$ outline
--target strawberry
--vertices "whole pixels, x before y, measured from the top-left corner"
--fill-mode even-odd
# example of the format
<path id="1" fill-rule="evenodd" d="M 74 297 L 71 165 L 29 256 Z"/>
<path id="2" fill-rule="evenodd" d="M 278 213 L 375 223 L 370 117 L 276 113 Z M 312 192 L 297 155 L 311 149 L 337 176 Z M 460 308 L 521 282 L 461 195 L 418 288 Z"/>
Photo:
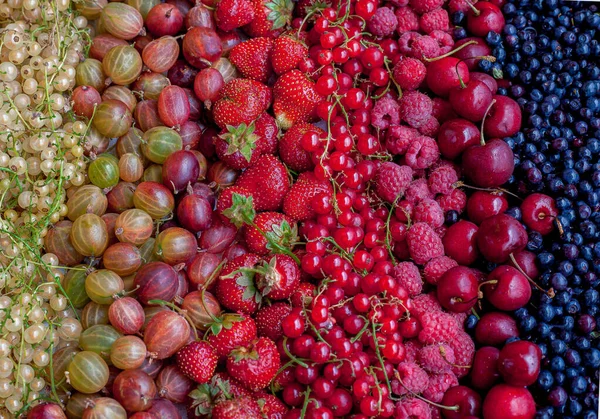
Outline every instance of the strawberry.
<path id="1" fill-rule="evenodd" d="M 256 280 L 257 287 L 263 296 L 267 297 L 273 300 L 281 300 L 289 298 L 296 289 L 300 282 L 301 273 L 297 263 L 290 256 L 281 254 L 273 255 L 267 262 L 266 259 L 258 269 Z"/>
<path id="2" fill-rule="evenodd" d="M 192 390 L 189 394 L 191 401 L 191 406 L 195 413 L 196 417 L 201 417 L 210 416 L 214 407 L 218 404 L 224 401 L 239 397 L 248 397 L 252 394 L 238 382 L 226 373 L 221 372 L 214 374 L 210 382 L 199 385 L 196 389 Z"/>
<path id="3" fill-rule="evenodd" d="M 258 334 L 260 336 L 268 337 L 270 340 L 276 341 L 283 336 L 282 326 L 281 325 L 283 318 L 290 314 L 292 310 L 288 303 L 278 302 L 268 306 L 263 307 L 256 313 L 256 322 Z"/>
<path id="4" fill-rule="evenodd" d="M 248 125 L 242 123 L 236 127 L 229 125 L 222 131 L 215 141 L 215 149 L 219 159 L 223 161 L 229 166 L 234 169 L 240 170 L 249 167 L 257 161 L 261 154 L 261 150 L 258 146 L 258 137 L 255 133 L 255 128 L 254 121 Z"/>
<path id="5" fill-rule="evenodd" d="M 288 250 L 297 241 L 298 237 L 297 225 L 288 217 L 283 214 L 275 212 L 264 212 L 257 215 L 254 219 L 254 223 L 246 228 L 245 233 L 246 244 L 249 251 L 261 255 L 265 255 L 272 251 L 279 253 L 274 245 Z"/>
<path id="6" fill-rule="evenodd" d="M 271 381 L 277 372 L 280 366 L 280 359 L 276 344 L 272 340 L 262 337 L 254 341 L 247 347 L 241 347 L 232 351 L 228 357 L 226 363 L 227 370 L 231 376 L 235 378 L 247 388 L 252 391 L 257 391 L 265 388 Z"/>
<path id="7" fill-rule="evenodd" d="M 288 129 L 295 123 L 308 121 L 315 117 L 316 110 L 318 103 L 324 99 L 315 89 L 315 83 L 311 80 L 302 72 L 294 69 L 280 76 L 273 88 L 273 95 L 274 99 L 273 108 L 277 122 L 282 129 Z"/>
<path id="8" fill-rule="evenodd" d="M 261 392 L 260 394 L 256 395 L 258 404 L 262 414 L 265 419 L 283 419 L 288 411 L 288 407 L 277 397 L 271 394 Z"/>
<path id="9" fill-rule="evenodd" d="M 311 124 L 304 122 L 300 122 L 295 124 L 284 134 L 279 143 L 279 151 L 281 160 L 291 169 L 298 172 L 303 172 L 314 168 L 314 164 L 311 158 L 311 154 L 303 149 L 301 142 L 302 136 L 308 132 L 314 132 L 321 136 L 325 134 L 323 130 Z"/>
<path id="10" fill-rule="evenodd" d="M 243 28 L 246 33 L 252 37 L 266 37 L 275 38 L 283 32 L 286 26 L 291 23 L 292 13 L 294 6 L 292 0 L 251 0 L 254 10 L 254 19 L 247 25 Z"/>
<path id="11" fill-rule="evenodd" d="M 273 40 L 265 37 L 253 38 L 234 46 L 230 52 L 229 59 L 232 64 L 235 65 L 242 75 L 246 78 L 252 79 L 262 83 L 266 83 L 273 72 L 271 61 L 271 54 L 273 47 Z"/>
<path id="12" fill-rule="evenodd" d="M 262 419 L 262 415 L 258 403 L 251 397 L 247 396 L 243 396 L 230 400 L 226 400 L 219 403 L 212 409 L 211 419 Z"/>
<path id="13" fill-rule="evenodd" d="M 194 341 L 181 349 L 177 352 L 176 357 L 177 367 L 187 376 L 196 382 L 201 384 L 209 382 L 217 366 L 218 359 L 212 346 L 207 341 Z"/>
<path id="14" fill-rule="evenodd" d="M 228 125 L 237 126 L 243 123 L 248 124 L 260 116 L 270 105 L 272 98 L 272 94 L 270 88 L 263 84 L 253 80 L 236 78 L 230 81 L 221 89 L 213 108 L 213 118 L 216 124 L 223 130 Z"/>
<path id="15" fill-rule="evenodd" d="M 259 147 L 263 154 L 276 154 L 278 149 L 279 137 L 279 130 L 275 119 L 265 111 L 259 118 L 254 121 L 255 127 L 255 133 L 259 138 Z"/>
<path id="16" fill-rule="evenodd" d="M 216 209 L 221 219 L 227 223 L 231 222 L 238 228 L 245 224 L 251 223 L 255 216 L 252 194 L 248 188 L 240 186 L 231 186 L 223 190 L 220 195 L 216 205 Z"/>
<path id="17" fill-rule="evenodd" d="M 271 55 L 271 59 L 272 67 L 276 74 L 280 75 L 297 68 L 300 63 L 308 56 L 308 47 L 296 37 L 285 35 L 276 38 L 273 42 L 273 47 Z"/>
<path id="18" fill-rule="evenodd" d="M 245 25 L 249 24 L 255 17 L 255 10 L 250 0 L 220 0 L 216 6 L 215 15 L 216 24 L 219 29 L 228 32 Z"/>
<path id="19" fill-rule="evenodd" d="M 208 341 L 214 349 L 217 356 L 224 359 L 232 350 L 239 346 L 246 346 L 257 337 L 257 326 L 253 319 L 248 316 L 228 313 L 219 318 L 216 322 L 212 323 L 209 329 Z"/>
<path id="20" fill-rule="evenodd" d="M 237 186 L 246 187 L 251 193 L 253 198 L 254 206 L 257 211 L 273 211 L 278 210 L 281 206 L 285 195 L 291 186 L 286 168 L 280 160 L 271 155 L 262 155 L 255 164 L 240 175 L 235 184 Z"/>
<path id="21" fill-rule="evenodd" d="M 231 310 L 241 312 L 247 314 L 251 314 L 256 311 L 261 300 L 261 295 L 257 292 L 254 282 L 254 273 L 244 268 L 253 269 L 260 261 L 260 257 L 255 254 L 249 253 L 237 257 L 227 263 L 223 268 L 220 274 L 216 289 L 216 294 L 219 301 L 223 306 Z"/>
<path id="22" fill-rule="evenodd" d="M 333 192 L 330 185 L 312 179 L 306 178 L 307 179 L 300 180 L 293 185 L 284 198 L 283 211 L 284 213 L 293 219 L 300 221 L 309 219 L 314 217 L 315 213 L 311 204 L 313 198 L 320 193 L 325 193 L 331 195 Z"/>

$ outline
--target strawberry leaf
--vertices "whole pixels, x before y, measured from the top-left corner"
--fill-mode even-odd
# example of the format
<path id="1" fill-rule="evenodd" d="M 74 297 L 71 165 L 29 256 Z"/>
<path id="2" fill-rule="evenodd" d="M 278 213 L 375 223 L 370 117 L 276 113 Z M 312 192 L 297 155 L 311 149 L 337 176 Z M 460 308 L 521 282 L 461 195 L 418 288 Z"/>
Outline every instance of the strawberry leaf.
<path id="1" fill-rule="evenodd" d="M 227 132 L 220 135 L 219 137 L 225 141 L 228 145 L 225 155 L 231 155 L 238 152 L 249 162 L 251 161 L 252 155 L 257 146 L 258 136 L 254 134 L 255 127 L 253 122 L 247 126 L 246 124 L 242 123 L 236 127 L 229 125 L 226 126 Z"/>
<path id="2" fill-rule="evenodd" d="M 242 296 L 242 300 L 249 300 L 253 298 L 255 299 L 256 303 L 260 303 L 262 297 L 256 288 L 254 283 L 255 269 L 241 268 L 236 271 L 239 275 L 236 280 L 236 284 L 245 289 Z"/>
<path id="3" fill-rule="evenodd" d="M 268 20 L 272 21 L 272 31 L 283 27 L 287 25 L 291 22 L 291 16 L 293 9 L 293 4 L 291 0 L 274 0 L 266 4 L 267 9 L 271 10 L 267 17 Z"/>
<path id="4" fill-rule="evenodd" d="M 232 223 L 238 228 L 245 224 L 249 224 L 253 222 L 256 214 L 253 203 L 253 196 L 246 196 L 236 193 L 232 193 L 232 204 L 228 209 L 223 210 L 222 214 L 231 220 Z"/>
<path id="5" fill-rule="evenodd" d="M 270 231 L 264 232 L 267 239 L 267 249 L 276 253 L 280 253 L 279 247 L 287 249 L 292 247 L 292 244 L 298 240 L 298 229 L 295 223 L 292 227 L 287 220 L 283 220 L 280 224 L 273 224 Z"/>

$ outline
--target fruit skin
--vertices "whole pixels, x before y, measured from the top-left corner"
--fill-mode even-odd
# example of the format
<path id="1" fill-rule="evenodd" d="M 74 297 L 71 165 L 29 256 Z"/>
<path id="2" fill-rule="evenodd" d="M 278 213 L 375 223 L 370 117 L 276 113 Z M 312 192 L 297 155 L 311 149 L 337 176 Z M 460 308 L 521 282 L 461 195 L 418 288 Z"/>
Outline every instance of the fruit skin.
<path id="1" fill-rule="evenodd" d="M 177 364 L 180 370 L 187 376 L 199 384 L 207 383 L 213 375 L 217 365 L 218 359 L 214 349 L 208 342 L 202 341 L 196 341 L 187 345 L 178 351 L 176 355 Z"/>
<path id="2" fill-rule="evenodd" d="M 218 357 L 222 359 L 228 356 L 232 350 L 239 346 L 246 346 L 257 338 L 257 326 L 254 320 L 250 317 L 245 315 L 231 314 L 228 313 L 219 318 L 218 322 L 214 322 L 209 329 L 210 333 L 207 340 L 215 350 Z"/>
<path id="3" fill-rule="evenodd" d="M 273 256 L 267 261 L 263 263 L 264 274 L 259 275 L 257 279 L 257 287 L 265 297 L 275 300 L 281 300 L 289 298 L 296 289 L 300 282 L 301 273 L 297 263 L 291 257 L 287 255 L 278 254 Z"/>
<path id="4" fill-rule="evenodd" d="M 290 183 L 285 166 L 275 157 L 271 155 L 262 155 L 253 166 L 240 175 L 235 184 L 236 186 L 248 188 L 253 198 L 254 207 L 258 211 L 276 211 L 281 207 L 284 197 L 290 187 Z"/>
<path id="5" fill-rule="evenodd" d="M 273 108 L 278 125 L 285 130 L 290 128 L 294 123 L 301 122 L 307 122 L 315 117 L 318 103 L 324 99 L 315 89 L 315 83 L 299 70 L 294 69 L 280 76 L 273 88 L 273 95 L 274 99 Z"/>
<path id="6" fill-rule="evenodd" d="M 283 32 L 285 26 L 291 22 L 291 16 L 294 6 L 291 0 L 250 0 L 254 9 L 254 19 L 247 25 L 243 29 L 246 33 L 252 37 L 266 37 L 275 38 Z"/>
<path id="7" fill-rule="evenodd" d="M 217 27 L 223 31 L 228 32 L 245 25 L 249 24 L 255 18 L 255 12 L 252 3 L 247 0 L 220 0 L 216 7 L 215 16 Z"/>
<path id="8" fill-rule="evenodd" d="M 477 276 L 472 269 L 462 266 L 457 266 L 449 270 L 442 276 L 437 285 L 437 295 L 442 306 L 451 312 L 455 312 L 460 313 L 469 311 L 477 302 L 478 282 Z"/>
<path id="9" fill-rule="evenodd" d="M 497 362 L 500 352 L 497 348 L 489 346 L 484 346 L 477 350 L 473 360 L 471 376 L 471 385 L 477 389 L 489 389 L 499 380 L 499 373 L 497 367 Z"/>
<path id="10" fill-rule="evenodd" d="M 222 401 L 213 408 L 210 417 L 214 419 L 262 419 L 258 403 L 254 399 L 249 396 L 243 396 L 228 400 Z"/>
<path id="11" fill-rule="evenodd" d="M 467 178 L 471 180 L 475 186 L 486 188 L 491 188 L 500 186 L 507 182 L 513 173 L 514 169 L 514 155 L 511 149 L 503 140 L 497 138 L 483 144 L 471 146 L 464 151 L 462 158 L 462 168 Z"/>
<path id="12" fill-rule="evenodd" d="M 233 79 L 226 84 L 219 92 L 217 100 L 213 106 L 213 118 L 216 124 L 223 130 L 228 125 L 237 126 L 243 123 L 248 124 L 260 116 L 270 105 L 272 98 L 272 93 L 270 88 L 263 84 L 253 80 L 245 79 Z"/>
<path id="13" fill-rule="evenodd" d="M 476 261 L 479 254 L 476 241 L 478 228 L 475 224 L 465 220 L 461 220 L 448 228 L 442 240 L 446 255 L 452 258 L 461 265 L 471 265 Z"/>
<path id="14" fill-rule="evenodd" d="M 245 78 L 248 78 L 262 83 L 266 83 L 273 72 L 271 61 L 271 55 L 273 48 L 273 41 L 269 38 L 261 37 L 259 38 L 253 38 L 246 41 L 233 47 L 229 55 L 229 60 L 235 65 Z"/>
<path id="15" fill-rule="evenodd" d="M 486 117 L 483 130 L 485 135 L 490 138 L 496 137 L 501 138 L 509 137 L 514 135 L 520 130 L 522 122 L 522 114 L 518 103 L 509 97 L 496 95 L 492 98 L 495 102 L 491 107 Z"/>
<path id="16" fill-rule="evenodd" d="M 510 315 L 499 312 L 489 312 L 484 314 L 478 322 L 475 331 L 475 336 L 477 343 L 481 345 L 500 346 L 504 345 L 507 339 L 511 338 L 518 337 L 519 331 L 515 320 Z"/>
<path id="17" fill-rule="evenodd" d="M 254 220 L 254 225 L 246 227 L 244 234 L 248 250 L 259 255 L 266 255 L 273 251 L 267 239 L 263 234 L 267 235 L 272 243 L 279 245 L 284 249 L 291 248 L 293 244 L 298 238 L 297 225 L 290 218 L 283 214 L 275 212 L 264 212 L 257 215 Z"/>
<path id="18" fill-rule="evenodd" d="M 531 394 L 527 389 L 520 387 L 516 387 L 504 384 L 498 384 L 489 391 L 483 402 L 483 417 L 486 419 L 533 419 L 535 415 L 536 409 L 535 403 Z"/>
<path id="19" fill-rule="evenodd" d="M 283 336 L 282 321 L 286 316 L 290 314 L 292 309 L 287 303 L 282 302 L 278 302 L 268 306 L 264 306 L 256 313 L 256 323 L 258 335 L 266 337 L 274 341 L 276 341 Z"/>
<path id="20" fill-rule="evenodd" d="M 498 214 L 484 220 L 480 225 L 477 234 L 477 245 L 482 255 L 489 261 L 496 263 L 502 263 L 508 260 L 511 253 L 515 253 L 524 249 L 527 244 L 528 238 L 527 232 L 517 220 L 505 214 Z"/>
<path id="21" fill-rule="evenodd" d="M 217 284 L 216 295 L 223 306 L 231 310 L 241 312 L 247 314 L 253 314 L 258 308 L 258 303 L 260 300 L 260 295 L 257 291 L 254 284 L 254 273 L 246 271 L 240 271 L 239 268 L 253 268 L 260 262 L 260 258 L 257 254 L 248 253 L 237 257 L 225 265 L 222 270 Z"/>
<path id="22" fill-rule="evenodd" d="M 554 201 L 550 196 L 538 193 L 534 193 L 527 196 L 521 204 L 521 207 L 523 223 L 529 228 L 543 235 L 549 234 L 554 228 L 554 219 L 559 214 Z"/>
<path id="23" fill-rule="evenodd" d="M 254 341 L 247 347 L 241 347 L 235 350 L 228 356 L 226 364 L 227 370 L 232 377 L 237 379 L 247 388 L 252 391 L 257 391 L 266 387 L 271 381 L 277 372 L 280 366 L 280 362 L 278 350 L 274 342 L 267 338 L 262 337 Z"/>
<path id="24" fill-rule="evenodd" d="M 302 138 L 305 133 L 310 132 L 318 133 L 320 136 L 325 133 L 319 128 L 311 124 L 305 122 L 301 122 L 293 125 L 283 136 L 279 142 L 279 151 L 281 160 L 291 169 L 298 172 L 303 172 L 313 168 L 314 164 L 311 158 L 311 154 L 303 149 L 301 143 Z"/>
<path id="25" fill-rule="evenodd" d="M 485 297 L 498 309 L 506 311 L 513 311 L 525 306 L 529 301 L 531 297 L 531 288 L 528 281 L 517 269 L 507 265 L 500 265 L 488 275 L 487 281 L 497 281 L 497 282 L 484 285 L 483 289 Z"/>
<path id="26" fill-rule="evenodd" d="M 500 351 L 498 362 L 498 369 L 502 377 L 507 384 L 520 387 L 531 385 L 536 382 L 540 372 L 540 363 L 542 356 L 541 350 L 536 344 L 526 341 L 515 341 L 507 344 Z"/>
<path id="27" fill-rule="evenodd" d="M 220 160 L 224 162 L 230 167 L 237 170 L 245 169 L 256 163 L 261 154 L 261 150 L 258 146 L 259 137 L 255 133 L 254 121 L 248 125 L 243 123 L 237 126 L 228 125 L 214 141 L 216 152 Z"/>
<path id="28" fill-rule="evenodd" d="M 273 48 L 271 56 L 271 63 L 274 71 L 278 76 L 296 68 L 308 54 L 308 48 L 303 42 L 293 36 L 289 36 L 284 34 L 284 35 L 277 37 L 273 42 Z"/>
<path id="29" fill-rule="evenodd" d="M 438 146 L 443 157 L 453 160 L 462 154 L 465 150 L 471 146 L 479 144 L 480 138 L 480 131 L 472 122 L 459 118 L 455 118 L 444 122 L 440 128 L 437 137 Z"/>
<path id="30" fill-rule="evenodd" d="M 283 212 L 288 216 L 295 220 L 300 221 L 306 220 L 312 218 L 315 214 L 311 204 L 313 198 L 317 195 L 321 193 L 327 194 L 328 197 L 332 194 L 332 189 L 330 184 L 317 181 L 316 179 L 304 178 L 293 185 L 286 194 L 283 203 Z"/>
<path id="31" fill-rule="evenodd" d="M 481 1 L 476 3 L 473 7 L 468 10 L 467 15 L 467 28 L 469 32 L 475 36 L 485 37 L 490 30 L 501 34 L 505 24 L 505 20 L 499 7 L 491 2 L 485 1 Z"/>

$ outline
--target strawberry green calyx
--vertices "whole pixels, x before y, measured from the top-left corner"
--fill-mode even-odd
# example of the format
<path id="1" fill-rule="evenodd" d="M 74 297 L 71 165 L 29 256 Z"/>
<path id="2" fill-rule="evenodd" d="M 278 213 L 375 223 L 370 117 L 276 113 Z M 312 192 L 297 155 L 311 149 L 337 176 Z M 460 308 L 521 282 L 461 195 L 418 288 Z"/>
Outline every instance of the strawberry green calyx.
<path id="1" fill-rule="evenodd" d="M 230 274 L 223 278 L 233 278 L 237 276 L 236 280 L 236 284 L 243 288 L 244 290 L 242 297 L 242 300 L 246 301 L 252 299 L 258 304 L 261 304 L 262 296 L 255 286 L 254 279 L 256 272 L 255 268 L 246 268 L 242 267 L 234 271 Z"/>
<path id="2" fill-rule="evenodd" d="M 192 406 L 197 416 L 210 415 L 214 405 L 223 400 L 229 400 L 233 398 L 230 384 L 228 380 L 224 380 L 216 374 L 209 383 L 205 383 L 200 385 L 189 393 L 189 396 L 192 400 Z"/>
<path id="3" fill-rule="evenodd" d="M 256 269 L 260 275 L 258 282 L 258 286 L 262 289 L 262 294 L 265 295 L 269 294 L 273 288 L 278 284 L 282 282 L 282 276 L 281 272 L 277 268 L 277 257 L 272 257 L 269 262 L 264 261 L 262 266 Z"/>
<path id="4" fill-rule="evenodd" d="M 242 123 L 237 126 L 227 125 L 226 128 L 228 132 L 221 134 L 219 137 L 227 142 L 228 146 L 226 153 L 226 155 L 231 155 L 238 152 L 249 162 L 251 161 L 253 152 L 256 148 L 259 137 L 254 133 L 255 129 L 254 121 L 248 125 Z"/>
<path id="5" fill-rule="evenodd" d="M 272 28 L 273 30 L 281 28 L 291 23 L 291 19 L 292 13 L 294 6 L 292 0 L 274 0 L 266 4 L 266 6 L 271 12 L 268 14 L 267 19 L 272 22 Z"/>
<path id="6" fill-rule="evenodd" d="M 210 325 L 210 330 L 212 334 L 217 335 L 224 329 L 231 329 L 235 323 L 243 321 L 244 317 L 238 314 L 228 313 L 221 317 L 220 317 Z"/>
<path id="7" fill-rule="evenodd" d="M 283 220 L 280 224 L 273 224 L 270 231 L 265 232 L 265 237 L 268 242 L 266 247 L 269 250 L 276 253 L 282 248 L 287 249 L 291 248 L 294 243 L 298 241 L 298 229 L 295 223 L 292 227 L 287 220 Z"/>
<path id="8" fill-rule="evenodd" d="M 259 356 L 258 352 L 252 343 L 249 347 L 239 347 L 235 349 L 230 353 L 230 357 L 232 357 L 235 362 L 237 362 L 248 359 L 258 360 Z"/>
<path id="9" fill-rule="evenodd" d="M 221 213 L 225 216 L 238 228 L 245 224 L 251 225 L 254 221 L 256 213 L 254 209 L 252 196 L 247 196 L 233 192 L 232 197 L 232 205 Z"/>

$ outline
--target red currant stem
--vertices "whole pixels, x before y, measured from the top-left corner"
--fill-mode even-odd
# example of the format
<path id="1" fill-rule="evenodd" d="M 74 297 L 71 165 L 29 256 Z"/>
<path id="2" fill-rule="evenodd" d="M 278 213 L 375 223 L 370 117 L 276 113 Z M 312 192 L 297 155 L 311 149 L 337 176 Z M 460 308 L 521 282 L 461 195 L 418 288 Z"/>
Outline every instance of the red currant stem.
<path id="1" fill-rule="evenodd" d="M 486 110 L 483 118 L 481 123 L 480 140 L 480 145 L 483 146 L 487 143 L 485 143 L 484 132 L 484 127 L 487 116 L 490 111 L 492 107 L 496 102 L 494 98 Z"/>
<path id="2" fill-rule="evenodd" d="M 515 267 L 533 286 L 550 297 L 551 298 L 552 298 L 556 295 L 552 287 L 548 290 L 543 289 L 543 288 L 534 281 L 521 267 L 518 263 L 513 254 L 514 253 L 510 253 L 509 256 L 510 259 L 513 263 Z"/>
<path id="3" fill-rule="evenodd" d="M 187 314 L 186 310 L 182 309 L 174 304 L 163 300 L 156 299 L 154 300 L 149 300 L 147 304 L 165 306 L 170 308 L 174 311 L 180 314 L 192 327 L 192 328 L 196 342 L 200 340 L 198 335 L 197 330 L 194 324 Z"/>
<path id="4" fill-rule="evenodd" d="M 291 360 L 285 364 L 279 368 L 279 369 L 274 376 L 275 377 L 279 376 L 282 372 L 286 370 L 288 367 L 293 366 L 295 361 Z M 274 395 L 277 391 L 274 386 L 275 384 L 275 379 L 273 379 L 270 384 L 270 390 Z"/>
<path id="5" fill-rule="evenodd" d="M 308 21 L 319 9 L 315 8 L 315 9 L 310 10 L 302 21 L 297 31 L 296 37 L 297 37 L 299 41 L 300 37 L 300 36 L 302 29 L 304 26 Z"/>
<path id="6" fill-rule="evenodd" d="M 305 393 L 305 397 L 301 411 L 300 416 L 301 419 L 304 419 L 306 416 L 306 414 L 308 406 L 310 399 L 310 394 L 311 390 L 309 386 L 307 386 L 306 389 Z"/>
<path id="7" fill-rule="evenodd" d="M 290 359 L 292 361 L 305 368 L 309 367 L 308 366 L 307 364 L 292 354 L 291 353 L 287 347 L 288 336 L 284 336 L 283 341 L 283 346 L 282 344 L 285 353 Z"/>
<path id="8" fill-rule="evenodd" d="M 341 256 L 347 260 L 351 262 L 351 255 L 337 243 L 333 237 L 329 236 L 323 238 L 324 241 L 332 243 L 341 253 Z"/>
<path id="9" fill-rule="evenodd" d="M 450 56 L 464 48 L 470 45 L 476 44 L 478 42 L 474 40 L 471 40 L 448 52 L 448 53 L 436 57 L 430 58 L 422 56 L 423 61 L 431 62 L 439 60 Z"/>
<path id="10" fill-rule="evenodd" d="M 395 86 L 398 92 L 398 99 L 401 99 L 403 95 L 402 89 L 392 76 L 392 72 L 390 69 L 389 64 L 390 60 L 386 58 L 384 60 L 384 64 L 386 68 L 386 69 L 390 75 L 391 80 Z M 384 92 L 379 96 L 383 96 L 386 92 Z M 388 83 L 388 87 L 389 89 L 389 85 Z"/>
<path id="11" fill-rule="evenodd" d="M 385 368 L 385 364 L 380 351 L 379 344 L 377 340 L 376 329 L 376 322 L 371 323 L 372 336 L 375 346 L 375 353 L 378 360 L 384 376 L 388 390 L 390 395 L 392 394 L 392 390 L 390 381 Z"/>
<path id="12" fill-rule="evenodd" d="M 306 320 L 306 322 L 311 329 L 315 334 L 316 335 L 318 340 L 324 343 L 330 347 L 331 349 L 331 346 L 323 337 L 316 327 L 313 325 L 311 320 L 306 311 L 306 307 L 303 307 L 303 313 Z"/>
<path id="13" fill-rule="evenodd" d="M 385 89 L 384 90 L 381 94 L 375 96 L 371 96 L 371 98 L 376 100 L 379 99 L 389 92 L 390 88 L 391 82 L 388 82 Z"/>
<path id="14" fill-rule="evenodd" d="M 385 241 L 386 249 L 388 253 L 393 264 L 396 265 L 397 261 L 392 251 L 391 244 L 391 237 L 390 224 L 393 211 L 397 204 L 397 203 L 401 197 L 399 194 L 395 199 L 388 213 L 388 216 L 386 222 L 386 234 Z"/>
<path id="15" fill-rule="evenodd" d="M 358 341 L 367 330 L 369 328 L 370 322 L 366 317 L 362 316 L 357 316 L 360 318 L 364 319 L 366 323 L 365 324 L 361 330 L 351 339 L 351 343 Z"/>
<path id="16" fill-rule="evenodd" d="M 444 410 L 457 411 L 461 408 L 457 405 L 453 406 L 448 406 L 439 404 L 431 401 L 423 397 L 407 388 L 404 384 L 400 376 L 400 375 L 396 370 L 395 375 L 395 377 L 406 390 L 413 396 L 427 403 Z"/>

